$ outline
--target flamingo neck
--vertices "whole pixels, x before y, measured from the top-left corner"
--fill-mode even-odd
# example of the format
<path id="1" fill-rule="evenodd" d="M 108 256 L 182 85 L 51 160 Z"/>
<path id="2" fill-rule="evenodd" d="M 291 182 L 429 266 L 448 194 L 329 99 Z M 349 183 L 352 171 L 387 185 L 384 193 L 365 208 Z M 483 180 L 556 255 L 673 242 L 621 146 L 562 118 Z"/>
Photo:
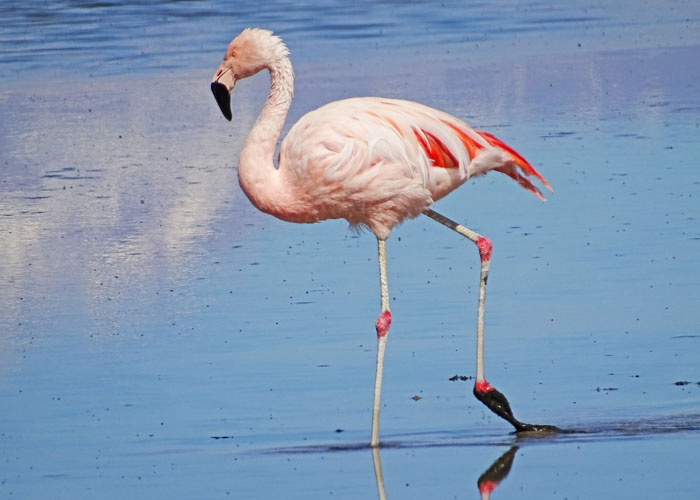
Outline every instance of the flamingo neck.
<path id="1" fill-rule="evenodd" d="M 287 185 L 281 180 L 279 170 L 275 169 L 273 159 L 275 148 L 292 99 L 294 75 L 290 60 L 285 56 L 281 56 L 269 64 L 271 83 L 270 92 L 262 111 L 247 138 L 240 155 L 238 174 L 241 187 L 250 200 L 259 210 L 277 216 L 290 201 L 291 195 Z"/>

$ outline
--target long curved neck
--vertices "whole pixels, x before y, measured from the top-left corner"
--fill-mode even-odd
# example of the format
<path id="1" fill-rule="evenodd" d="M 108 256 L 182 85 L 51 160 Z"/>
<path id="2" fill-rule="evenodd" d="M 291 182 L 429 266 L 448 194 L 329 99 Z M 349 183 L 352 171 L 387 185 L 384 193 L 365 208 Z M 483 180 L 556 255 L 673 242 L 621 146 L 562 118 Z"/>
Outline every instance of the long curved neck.
<path id="1" fill-rule="evenodd" d="M 279 171 L 274 167 L 273 158 L 276 144 L 292 100 L 294 75 L 290 60 L 286 57 L 280 57 L 269 65 L 271 84 L 270 92 L 262 111 L 247 138 L 240 155 L 238 174 L 241 187 L 253 204 L 262 211 L 276 216 L 289 201 L 290 193 L 288 188 L 280 178 Z"/>

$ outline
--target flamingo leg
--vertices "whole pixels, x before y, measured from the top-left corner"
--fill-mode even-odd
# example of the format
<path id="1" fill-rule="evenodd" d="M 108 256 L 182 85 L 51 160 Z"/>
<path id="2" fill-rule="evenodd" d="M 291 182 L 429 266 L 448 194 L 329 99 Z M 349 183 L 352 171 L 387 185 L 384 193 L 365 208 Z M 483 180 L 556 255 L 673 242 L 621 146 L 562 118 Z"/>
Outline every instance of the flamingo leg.
<path id="1" fill-rule="evenodd" d="M 483 352 L 484 346 L 484 316 L 486 287 L 488 276 L 492 246 L 489 240 L 475 232 L 430 209 L 424 209 L 423 214 L 464 236 L 477 245 L 481 259 L 480 284 L 479 289 L 477 315 L 477 347 L 476 370 L 476 386 L 480 386 L 486 383 L 484 376 L 484 356 Z"/>
<path id="2" fill-rule="evenodd" d="M 451 229 L 475 243 L 478 249 L 481 261 L 480 279 L 477 315 L 477 345 L 476 368 L 476 378 L 473 392 L 475 396 L 493 412 L 513 425 L 517 432 L 528 431 L 545 431 L 554 432 L 560 430 L 553 426 L 543 425 L 532 425 L 521 422 L 515 418 L 507 398 L 487 382 L 484 376 L 484 316 L 486 287 L 492 250 L 492 244 L 487 238 L 452 220 L 430 209 L 426 209 L 422 212 L 430 218 Z"/>
<path id="3" fill-rule="evenodd" d="M 384 358 L 389 328 L 391 321 L 391 315 L 389 305 L 389 298 L 387 272 L 385 240 L 378 238 L 378 250 L 380 279 L 381 312 L 376 322 L 377 340 L 377 358 L 372 419 L 372 425 L 370 446 L 374 448 L 379 445 L 379 418 Z"/>

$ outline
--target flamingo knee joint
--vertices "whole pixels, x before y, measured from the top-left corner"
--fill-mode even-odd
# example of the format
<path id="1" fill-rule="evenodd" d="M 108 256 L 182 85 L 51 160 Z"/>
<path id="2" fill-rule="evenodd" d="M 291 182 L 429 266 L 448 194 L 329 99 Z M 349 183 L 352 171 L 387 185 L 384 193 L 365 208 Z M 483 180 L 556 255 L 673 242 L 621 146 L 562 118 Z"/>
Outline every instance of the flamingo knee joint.
<path id="1" fill-rule="evenodd" d="M 490 261 L 492 252 L 492 244 L 490 240 L 482 236 L 477 239 L 476 244 L 479 251 L 480 257 L 482 262 Z"/>
<path id="2" fill-rule="evenodd" d="M 386 336 L 388 333 L 391 322 L 391 314 L 389 310 L 385 310 L 385 311 L 381 313 L 377 319 L 376 324 L 377 337 L 380 338 Z"/>

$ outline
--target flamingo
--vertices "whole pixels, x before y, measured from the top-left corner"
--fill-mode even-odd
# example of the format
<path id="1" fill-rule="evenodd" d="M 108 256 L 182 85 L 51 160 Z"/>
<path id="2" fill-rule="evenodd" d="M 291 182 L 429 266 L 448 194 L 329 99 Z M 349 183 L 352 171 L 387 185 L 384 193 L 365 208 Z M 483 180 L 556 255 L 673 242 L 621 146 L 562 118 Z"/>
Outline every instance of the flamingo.
<path id="1" fill-rule="evenodd" d="M 546 180 L 517 152 L 489 133 L 472 129 L 462 121 L 448 114 L 415 102 L 390 98 L 371 97 L 353 98 L 332 102 L 306 114 L 293 126 L 281 145 L 276 169 L 273 160 L 275 148 L 292 99 L 294 76 L 288 49 L 281 38 L 264 29 L 246 28 L 229 44 L 222 62 L 213 76 L 211 88 L 221 112 L 229 122 L 232 118 L 230 95 L 237 81 L 267 69 L 271 80 L 268 98 L 240 153 L 238 172 L 240 186 L 255 207 L 282 220 L 297 223 L 314 223 L 322 220 L 344 218 L 353 226 L 367 228 L 377 237 L 381 311 L 376 321 L 377 353 L 370 447 L 379 447 L 379 417 L 384 359 L 391 319 L 387 274 L 386 241 L 392 229 L 404 220 L 423 214 L 476 243 L 481 262 L 477 315 L 476 377 L 473 392 L 489 409 L 512 424 L 517 432 L 552 430 L 553 426 L 525 424 L 516 419 L 505 396 L 486 381 L 484 373 L 484 303 L 492 246 L 489 239 L 429 208 L 432 204 L 472 178 L 494 170 L 507 175 L 544 201 L 544 197 L 529 177 L 533 177 L 552 190 Z"/>

